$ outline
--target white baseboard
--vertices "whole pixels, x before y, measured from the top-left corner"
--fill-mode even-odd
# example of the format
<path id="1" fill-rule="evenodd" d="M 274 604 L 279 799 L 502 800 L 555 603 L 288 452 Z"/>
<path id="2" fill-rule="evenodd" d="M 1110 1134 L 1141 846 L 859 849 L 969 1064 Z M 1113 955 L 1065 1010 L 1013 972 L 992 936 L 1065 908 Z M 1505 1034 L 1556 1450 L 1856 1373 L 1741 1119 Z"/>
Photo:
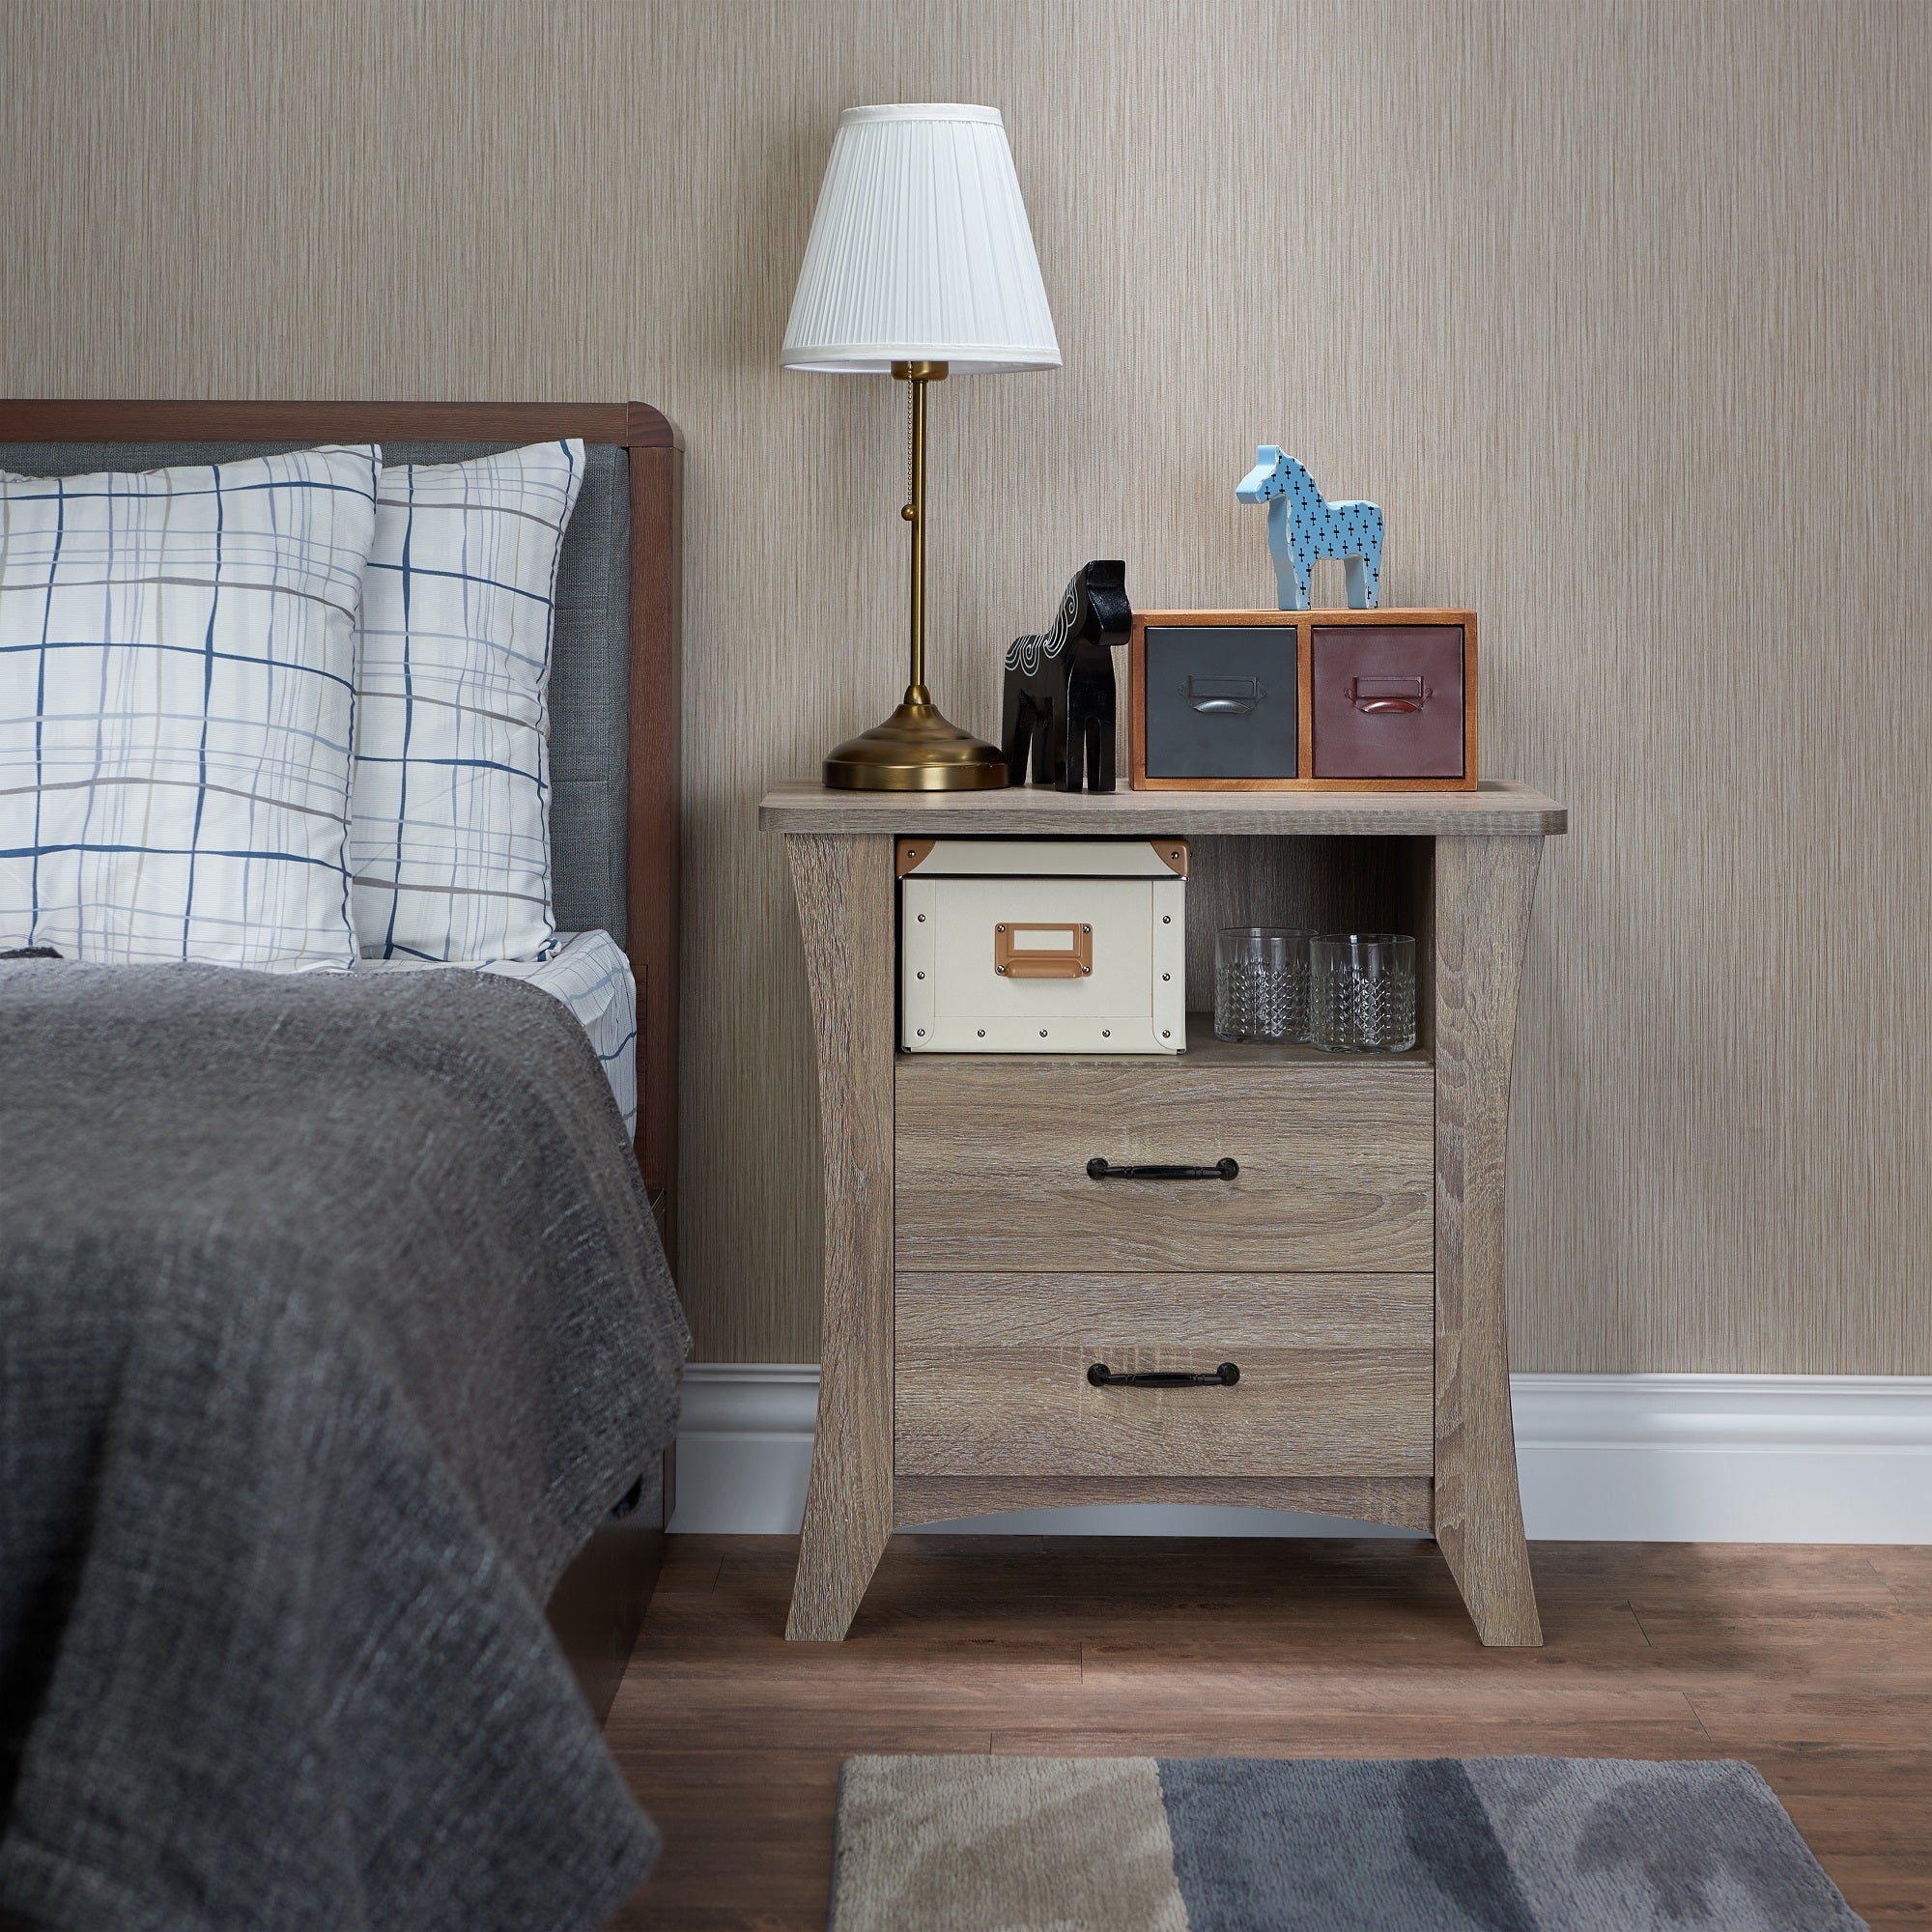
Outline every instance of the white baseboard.
<path id="1" fill-rule="evenodd" d="M 1586 1540 L 1913 1544 L 1932 1542 L 1932 1377 L 1659 1375 L 1616 1376 L 1530 1375 L 1512 1378 L 1525 1527 L 1532 1538 Z"/>
<path id="2" fill-rule="evenodd" d="M 1526 1532 L 1536 1540 L 1932 1544 L 1932 1378 L 1695 1375 L 1524 1375 L 1512 1378 Z M 795 1533 L 802 1518 L 815 1421 L 818 1372 L 814 1365 L 691 1364 L 685 1371 L 674 1532 Z M 1408 1535 L 1330 1518 L 1226 1508 L 1125 1505 L 1020 1513 L 933 1525 L 938 1533 L 1220 1535 Z"/>
<path id="3" fill-rule="evenodd" d="M 815 1425 L 819 1375 L 817 1365 L 689 1363 L 684 1369 L 677 1437 L 676 1501 L 669 1528 L 673 1533 L 794 1534 L 802 1521 Z"/>

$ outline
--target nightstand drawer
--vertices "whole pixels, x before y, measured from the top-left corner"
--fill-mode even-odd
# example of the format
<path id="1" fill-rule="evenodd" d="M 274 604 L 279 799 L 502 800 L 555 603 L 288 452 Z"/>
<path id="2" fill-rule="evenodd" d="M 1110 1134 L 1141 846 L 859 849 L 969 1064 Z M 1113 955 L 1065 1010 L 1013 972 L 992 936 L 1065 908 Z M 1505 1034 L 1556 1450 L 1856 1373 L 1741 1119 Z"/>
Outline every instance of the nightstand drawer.
<path id="1" fill-rule="evenodd" d="M 895 1470 L 902 1476 L 1325 1476 L 1429 1475 L 1433 1468 L 1434 1285 L 1430 1275 L 1236 1275 L 898 1274 L 895 1286 Z M 1239 1379 L 1189 1386 L 1094 1385 L 1091 1374 L 1211 1373 L 1230 1362 Z"/>
<path id="2" fill-rule="evenodd" d="M 1122 1061 L 900 1057 L 895 1069 L 895 1257 L 900 1269 L 1429 1270 L 1433 1264 L 1434 1071 L 1426 1057 L 1349 1062 L 1306 1053 L 1274 1061 Z M 1141 1164 L 1208 1170 L 1192 1178 L 1116 1178 L 1111 1169 Z M 1225 1179 L 1216 1165 L 1230 1160 L 1236 1171 Z"/>

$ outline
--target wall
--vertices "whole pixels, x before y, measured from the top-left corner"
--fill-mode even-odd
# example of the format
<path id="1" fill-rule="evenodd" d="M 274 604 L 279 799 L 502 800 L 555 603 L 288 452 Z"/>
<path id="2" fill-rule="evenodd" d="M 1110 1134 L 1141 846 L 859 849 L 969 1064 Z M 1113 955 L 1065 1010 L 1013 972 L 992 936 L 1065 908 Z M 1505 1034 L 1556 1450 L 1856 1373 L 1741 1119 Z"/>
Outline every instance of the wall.
<path id="1" fill-rule="evenodd" d="M 775 355 L 837 110 L 866 99 L 963 99 L 1006 110 L 1067 364 L 1061 374 L 950 382 L 933 399 L 933 685 L 955 718 L 991 728 L 1000 646 L 1041 622 L 1075 561 L 1121 554 L 1144 605 L 1270 602 L 1262 523 L 1231 495 L 1259 439 L 1289 443 L 1333 494 L 1374 496 L 1388 513 L 1387 602 L 1470 602 L 1483 612 L 1486 764 L 1566 798 L 1575 830 L 1547 853 L 1519 1062 L 1511 1293 L 1521 1370 L 1932 1371 L 1926 734 L 1932 512 L 1932 43 L 1919 4 L 1543 4 L 844 0 L 844 4 L 158 4 L 0 0 L 9 113 L 0 133 L 0 386 L 16 393 L 653 399 L 688 435 L 685 1283 L 701 1358 L 787 1361 L 815 1355 L 815 1135 L 800 960 L 781 855 L 753 827 L 757 794 L 889 707 L 901 678 L 900 398 L 887 382 L 781 375 Z"/>

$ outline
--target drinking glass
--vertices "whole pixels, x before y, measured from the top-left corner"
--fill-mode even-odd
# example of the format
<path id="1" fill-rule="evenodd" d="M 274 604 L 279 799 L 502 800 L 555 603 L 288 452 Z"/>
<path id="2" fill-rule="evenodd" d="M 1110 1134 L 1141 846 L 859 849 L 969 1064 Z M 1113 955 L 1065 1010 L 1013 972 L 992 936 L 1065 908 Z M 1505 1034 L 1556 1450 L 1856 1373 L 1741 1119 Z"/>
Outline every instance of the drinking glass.
<path id="1" fill-rule="evenodd" d="M 1222 927 L 1217 934 L 1214 1030 L 1217 1037 L 1229 1041 L 1252 1040 L 1274 1041 L 1306 1040 L 1309 1021 L 1309 942 L 1312 935 L 1305 930 L 1255 927 Z"/>
<path id="2" fill-rule="evenodd" d="M 1310 1042 L 1326 1051 L 1396 1054 L 1413 1048 L 1416 1037 L 1415 940 L 1410 936 L 1387 933 L 1332 933 L 1314 936 L 1310 944 Z"/>

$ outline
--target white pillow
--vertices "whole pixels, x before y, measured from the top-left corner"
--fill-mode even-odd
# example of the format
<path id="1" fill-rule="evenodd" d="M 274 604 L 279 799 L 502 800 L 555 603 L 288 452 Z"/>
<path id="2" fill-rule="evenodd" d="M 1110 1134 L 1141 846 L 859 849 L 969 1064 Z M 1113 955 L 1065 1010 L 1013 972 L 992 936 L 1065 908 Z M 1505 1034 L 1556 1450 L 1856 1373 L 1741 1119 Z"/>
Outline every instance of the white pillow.
<path id="1" fill-rule="evenodd" d="M 551 892 L 547 693 L 557 564 L 564 531 L 583 476 L 583 444 L 576 440 L 536 445 L 450 466 L 395 466 L 383 472 L 357 646 L 357 736 L 350 854 L 355 926 L 365 957 L 477 962 L 545 958 L 556 945 Z"/>
<path id="2" fill-rule="evenodd" d="M 111 963 L 193 959 L 274 969 L 350 966 L 355 957 L 346 865 L 355 613 L 374 527 L 378 448 L 331 446 L 224 464 L 58 478 L 0 477 L 0 949 L 47 944 L 66 955 Z"/>

